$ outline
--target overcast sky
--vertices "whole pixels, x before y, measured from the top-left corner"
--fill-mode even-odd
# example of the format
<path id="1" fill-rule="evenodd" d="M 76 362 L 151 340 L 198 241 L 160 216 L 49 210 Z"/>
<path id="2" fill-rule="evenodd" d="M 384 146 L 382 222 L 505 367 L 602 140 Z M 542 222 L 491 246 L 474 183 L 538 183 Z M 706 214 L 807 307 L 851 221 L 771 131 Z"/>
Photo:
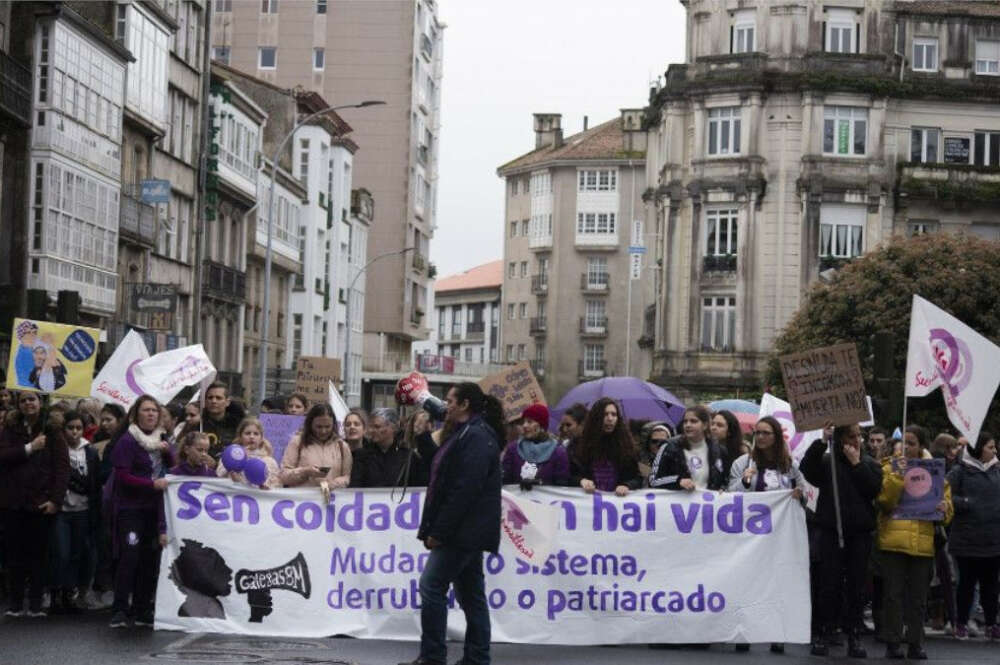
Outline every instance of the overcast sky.
<path id="1" fill-rule="evenodd" d="M 534 148 L 532 112 L 561 113 L 564 136 L 579 132 L 586 114 L 591 127 L 617 116 L 620 108 L 645 106 L 650 81 L 663 73 L 671 62 L 684 62 L 684 9 L 679 0 L 625 0 L 619 3 L 602 0 L 439 0 L 439 16 L 448 26 L 445 32 L 437 229 L 429 250 L 440 278 L 502 257 L 504 189 L 496 167 Z"/>

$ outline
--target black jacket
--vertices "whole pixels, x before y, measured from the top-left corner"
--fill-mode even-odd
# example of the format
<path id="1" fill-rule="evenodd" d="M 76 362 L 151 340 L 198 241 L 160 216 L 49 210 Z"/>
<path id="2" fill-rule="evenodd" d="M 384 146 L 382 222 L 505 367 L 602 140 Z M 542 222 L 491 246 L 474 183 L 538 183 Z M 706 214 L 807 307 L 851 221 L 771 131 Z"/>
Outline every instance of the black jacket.
<path id="1" fill-rule="evenodd" d="M 204 409 L 201 417 L 202 430 L 209 438 L 210 444 L 209 453 L 217 462 L 220 458 L 225 447 L 234 442 L 238 425 L 246 415 L 245 408 L 232 401 L 227 408 L 224 418 L 220 420 L 213 420 Z"/>
<path id="2" fill-rule="evenodd" d="M 661 446 L 651 467 L 649 482 L 650 488 L 681 490 L 680 480 L 692 478 L 685 455 L 684 436 L 680 435 L 668 440 Z M 728 486 L 729 463 L 721 446 L 712 439 L 706 439 L 709 458 L 708 462 L 709 472 L 707 490 L 725 490 Z"/>
<path id="3" fill-rule="evenodd" d="M 65 436 L 60 428 L 43 427 L 37 426 L 31 431 L 15 411 L 10 414 L 0 434 L 0 509 L 23 511 L 38 513 L 40 505 L 50 501 L 61 507 L 65 495 L 70 473 L 69 457 Z M 28 454 L 24 447 L 43 431 L 46 436 L 46 447 Z"/>
<path id="4" fill-rule="evenodd" d="M 463 550 L 497 552 L 500 540 L 501 486 L 500 450 L 497 433 L 478 416 L 473 416 L 444 442 L 432 462 L 431 480 L 426 493 L 421 522 L 417 537 L 421 540 L 431 537 L 445 545 Z"/>
<path id="5" fill-rule="evenodd" d="M 953 555 L 968 557 L 1000 557 L 1000 463 L 993 464 L 987 469 L 976 460 L 964 459 L 955 465 L 947 477 L 951 489 L 955 512 L 949 535 L 949 550 Z"/>
<path id="6" fill-rule="evenodd" d="M 411 457 L 411 450 L 399 446 L 398 442 L 384 452 L 375 443 L 367 441 L 362 447 L 354 452 L 350 483 L 350 487 L 367 488 L 403 486 L 403 471 L 406 466 L 407 459 Z M 423 457 L 413 450 L 406 486 L 426 486 L 428 477 L 428 468 Z"/>
<path id="7" fill-rule="evenodd" d="M 67 489 L 85 495 L 88 499 L 88 514 L 91 531 L 96 532 L 100 522 L 100 511 L 102 498 L 101 461 L 97 450 L 91 445 L 87 445 L 84 449 L 87 467 L 87 475 L 80 475 L 70 464 L 69 479 Z"/>
<path id="8" fill-rule="evenodd" d="M 835 450 L 837 484 L 840 502 L 842 524 L 844 532 L 870 532 L 876 528 L 876 513 L 874 502 L 882 488 L 882 469 L 876 461 L 862 451 L 858 465 L 851 465 L 841 450 Z M 830 456 L 827 452 L 827 442 L 817 438 L 811 445 L 801 460 L 799 468 L 806 480 L 819 489 L 819 494 L 816 513 L 819 525 L 823 528 L 837 530 Z"/>

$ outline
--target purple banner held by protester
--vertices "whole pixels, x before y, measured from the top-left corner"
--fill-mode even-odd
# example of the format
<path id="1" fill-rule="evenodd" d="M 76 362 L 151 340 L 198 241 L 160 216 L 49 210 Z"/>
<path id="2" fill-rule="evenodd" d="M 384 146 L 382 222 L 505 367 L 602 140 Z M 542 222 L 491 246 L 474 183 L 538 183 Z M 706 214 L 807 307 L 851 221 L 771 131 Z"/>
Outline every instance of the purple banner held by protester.
<path id="1" fill-rule="evenodd" d="M 260 419 L 263 429 L 264 438 L 270 442 L 273 448 L 273 456 L 280 466 L 286 448 L 291 438 L 301 430 L 306 416 L 300 415 L 266 414 L 261 414 Z"/>
<path id="2" fill-rule="evenodd" d="M 897 507 L 892 514 L 893 519 L 936 521 L 942 520 L 944 516 L 937 508 L 944 496 L 945 464 L 944 459 L 906 459 L 905 470 L 903 474 L 904 487 Z M 894 458 L 892 462 L 893 472 L 899 471 L 902 458 Z"/>

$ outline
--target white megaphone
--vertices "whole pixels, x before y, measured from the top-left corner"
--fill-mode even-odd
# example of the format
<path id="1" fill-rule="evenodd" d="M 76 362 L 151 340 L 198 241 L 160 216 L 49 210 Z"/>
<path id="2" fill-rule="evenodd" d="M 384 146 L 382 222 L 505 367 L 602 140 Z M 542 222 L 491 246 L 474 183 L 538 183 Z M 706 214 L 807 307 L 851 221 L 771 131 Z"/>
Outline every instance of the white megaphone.
<path id="1" fill-rule="evenodd" d="M 415 371 L 399 380 L 396 385 L 395 396 L 397 403 L 403 405 L 415 405 L 419 406 L 429 413 L 433 420 L 442 421 L 446 418 L 447 410 L 445 404 L 429 392 L 427 378 L 422 374 Z"/>

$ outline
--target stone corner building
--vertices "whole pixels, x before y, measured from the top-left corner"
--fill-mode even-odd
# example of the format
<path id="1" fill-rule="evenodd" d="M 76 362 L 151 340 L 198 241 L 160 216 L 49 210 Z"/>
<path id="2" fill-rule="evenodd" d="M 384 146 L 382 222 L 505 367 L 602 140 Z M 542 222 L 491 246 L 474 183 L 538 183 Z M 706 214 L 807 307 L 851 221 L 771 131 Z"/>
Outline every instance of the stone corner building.
<path id="1" fill-rule="evenodd" d="M 499 360 L 505 364 L 528 360 L 552 404 L 579 382 L 607 376 L 640 375 L 648 372 L 639 366 L 638 347 L 628 348 L 641 330 L 644 275 L 641 256 L 634 279 L 630 280 L 634 266 L 628 247 L 645 245 L 642 199 L 646 133 L 642 131 L 642 110 L 624 109 L 619 117 L 587 129 L 563 139 L 561 114 L 534 114 L 535 149 L 499 167 L 498 175 L 506 181 L 503 276 Z"/>
<path id="2" fill-rule="evenodd" d="M 653 265 L 663 266 L 654 284 L 657 294 L 644 315 L 643 351 L 656 383 L 702 396 L 757 389 L 772 342 L 800 305 L 810 283 L 895 237 L 924 233 L 961 231 L 1000 239 L 1000 173 L 1000 7 L 994 2 L 895 2 L 880 0 L 841 0 L 835 4 L 766 0 L 750 3 L 721 0 L 681 0 L 687 10 L 686 64 L 670 65 L 664 82 L 652 89 L 644 122 L 648 133 L 645 200 L 646 223 L 658 236 Z"/>

